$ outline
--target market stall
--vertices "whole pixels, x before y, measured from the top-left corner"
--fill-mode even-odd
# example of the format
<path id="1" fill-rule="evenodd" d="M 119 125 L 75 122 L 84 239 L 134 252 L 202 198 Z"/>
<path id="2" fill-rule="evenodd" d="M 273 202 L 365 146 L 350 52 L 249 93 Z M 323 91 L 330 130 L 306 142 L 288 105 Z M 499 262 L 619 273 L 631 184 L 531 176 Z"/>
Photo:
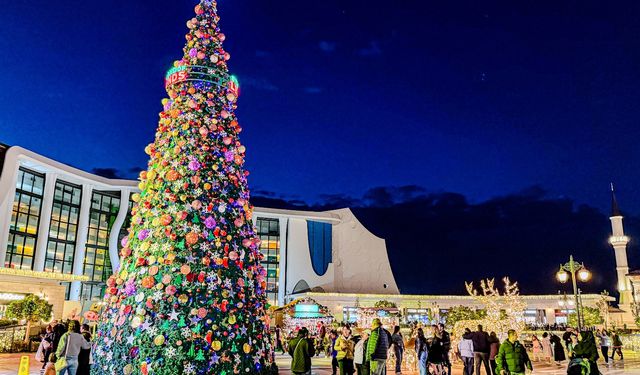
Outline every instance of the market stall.
<path id="1" fill-rule="evenodd" d="M 310 298 L 302 298 L 293 301 L 275 311 L 277 325 L 281 326 L 286 336 L 298 331 L 300 328 L 304 327 L 308 329 L 311 336 L 315 336 L 322 325 L 326 326 L 332 323 L 334 319 L 327 307 L 319 304 Z"/>

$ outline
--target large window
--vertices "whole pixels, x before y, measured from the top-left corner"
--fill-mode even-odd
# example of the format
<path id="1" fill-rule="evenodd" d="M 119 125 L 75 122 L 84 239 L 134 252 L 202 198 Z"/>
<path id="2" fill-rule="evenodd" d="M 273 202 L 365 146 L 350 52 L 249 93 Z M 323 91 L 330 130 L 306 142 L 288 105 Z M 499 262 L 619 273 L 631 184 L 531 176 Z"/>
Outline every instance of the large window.
<path id="1" fill-rule="evenodd" d="M 10 225 L 7 251 L 5 263 L 5 267 L 12 268 L 25 269 L 29 270 L 33 268 L 34 253 L 36 246 L 36 242 L 41 211 L 45 179 L 43 175 L 33 171 L 20 167 L 18 171 L 16 183 L 16 189 Z"/>
<path id="2" fill-rule="evenodd" d="M 328 268 L 328 264 L 332 262 L 332 227 L 330 223 L 317 222 L 308 220 L 307 222 L 308 228 L 308 239 L 311 258 L 313 268 L 316 274 L 320 276 L 324 275 Z"/>
<path id="3" fill-rule="evenodd" d="M 51 272 L 72 274 L 73 270 L 73 263 L 76 243 L 76 239 L 80 208 L 82 190 L 81 186 L 74 185 L 63 181 L 57 180 L 55 188 L 51 216 L 49 233 L 45 263 L 45 271 Z"/>
<path id="4" fill-rule="evenodd" d="M 112 273 L 111 264 L 109 254 L 109 238 L 112 227 L 118 213 L 120 205 L 120 192 L 114 192 L 94 191 L 92 197 L 85 257 L 83 267 L 83 275 L 90 277 L 90 282 L 83 283 L 82 298 L 85 300 L 92 300 L 96 298 L 101 298 L 104 290 L 105 282 Z"/>
<path id="5" fill-rule="evenodd" d="M 256 223 L 259 237 L 261 241 L 260 250 L 264 257 L 261 265 L 266 269 L 267 275 L 266 279 L 267 285 L 267 298 L 269 303 L 273 305 L 278 305 L 279 269 L 280 245 L 280 228 L 278 219 L 262 218 L 258 218 Z"/>

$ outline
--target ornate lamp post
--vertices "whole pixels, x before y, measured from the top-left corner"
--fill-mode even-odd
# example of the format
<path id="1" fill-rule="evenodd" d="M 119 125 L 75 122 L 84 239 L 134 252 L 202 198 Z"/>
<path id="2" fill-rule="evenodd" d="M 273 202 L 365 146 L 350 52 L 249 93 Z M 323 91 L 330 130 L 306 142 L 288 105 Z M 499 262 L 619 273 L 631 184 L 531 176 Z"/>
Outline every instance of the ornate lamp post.
<path id="1" fill-rule="evenodd" d="M 573 256 L 571 255 L 568 263 L 562 265 L 561 263 L 559 270 L 556 275 L 557 279 L 562 283 L 566 283 L 571 278 L 574 294 L 578 329 L 581 330 L 584 324 L 578 292 L 577 279 L 583 282 L 589 281 L 591 274 L 584 265 L 585 264 L 574 261 Z"/>

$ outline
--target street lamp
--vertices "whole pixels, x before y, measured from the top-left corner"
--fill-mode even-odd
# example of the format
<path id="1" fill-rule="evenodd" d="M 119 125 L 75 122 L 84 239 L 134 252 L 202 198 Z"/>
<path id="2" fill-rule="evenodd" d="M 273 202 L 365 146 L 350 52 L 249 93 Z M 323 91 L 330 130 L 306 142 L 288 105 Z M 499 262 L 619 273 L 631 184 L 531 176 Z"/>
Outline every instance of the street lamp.
<path id="1" fill-rule="evenodd" d="M 571 278 L 575 301 L 575 307 L 577 318 L 578 329 L 581 330 L 584 324 L 583 318 L 577 285 L 577 280 L 584 282 L 588 281 L 591 277 L 591 273 L 583 264 L 574 261 L 572 254 L 570 257 L 569 262 L 563 265 L 561 264 L 556 276 L 561 283 L 565 283 Z"/>

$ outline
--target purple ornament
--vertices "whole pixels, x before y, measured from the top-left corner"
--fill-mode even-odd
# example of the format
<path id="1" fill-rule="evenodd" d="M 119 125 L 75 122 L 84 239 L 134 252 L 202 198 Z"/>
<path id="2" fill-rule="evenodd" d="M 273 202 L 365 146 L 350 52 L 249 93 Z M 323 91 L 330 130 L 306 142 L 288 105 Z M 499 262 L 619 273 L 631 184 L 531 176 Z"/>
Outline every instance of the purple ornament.
<path id="1" fill-rule="evenodd" d="M 215 219 L 211 216 L 210 216 L 206 218 L 204 222 L 205 226 L 209 229 L 211 229 L 215 227 L 216 223 Z"/>
<path id="2" fill-rule="evenodd" d="M 133 279 L 129 279 L 125 284 L 124 293 L 128 296 L 134 295 L 136 292 L 135 280 Z"/>
<path id="3" fill-rule="evenodd" d="M 142 229 L 138 234 L 138 239 L 142 241 L 143 240 L 144 240 L 148 237 L 149 233 L 149 230 L 147 229 Z"/>
<path id="4" fill-rule="evenodd" d="M 229 162 L 234 160 L 234 153 L 232 151 L 228 151 L 224 153 L 226 161 Z"/>
<path id="5" fill-rule="evenodd" d="M 189 56 L 192 57 L 192 58 L 197 56 L 197 50 L 196 48 L 192 48 L 189 52 Z"/>
<path id="6" fill-rule="evenodd" d="M 128 236 L 125 236 L 121 241 L 121 246 L 124 247 L 122 248 L 127 247 L 128 241 Z"/>
<path id="7" fill-rule="evenodd" d="M 192 160 L 189 164 L 188 166 L 190 170 L 195 171 L 199 170 L 201 168 L 201 164 L 196 160 Z"/>

